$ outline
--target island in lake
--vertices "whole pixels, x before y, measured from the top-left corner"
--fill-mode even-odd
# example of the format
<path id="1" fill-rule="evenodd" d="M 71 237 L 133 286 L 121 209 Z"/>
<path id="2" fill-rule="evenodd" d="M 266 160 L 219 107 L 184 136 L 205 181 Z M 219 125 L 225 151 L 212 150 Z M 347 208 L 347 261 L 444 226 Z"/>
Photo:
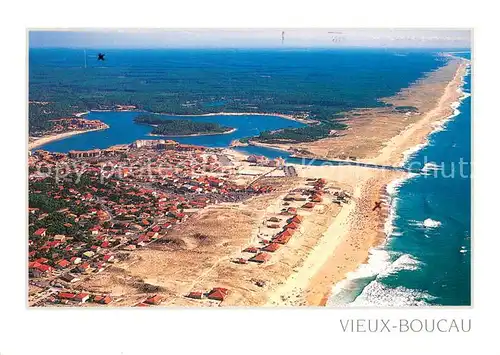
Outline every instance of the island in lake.
<path id="1" fill-rule="evenodd" d="M 151 135 L 166 136 L 184 136 L 207 135 L 225 134 L 234 132 L 235 128 L 224 126 L 217 123 L 209 122 L 199 122 L 188 120 L 180 120 L 164 119 L 157 115 L 139 115 L 134 120 L 135 123 L 151 125 L 155 127 L 151 133 Z"/>
<path id="2" fill-rule="evenodd" d="M 29 119 L 30 151 L 28 155 L 28 305 L 34 307 L 131 307 L 382 306 L 471 305 L 471 287 L 471 53 L 445 53 L 431 49 L 369 48 L 319 49 L 124 49 L 108 51 L 105 63 L 94 60 L 99 50 L 89 50 L 87 67 L 82 66 L 82 50 L 29 48 Z"/>

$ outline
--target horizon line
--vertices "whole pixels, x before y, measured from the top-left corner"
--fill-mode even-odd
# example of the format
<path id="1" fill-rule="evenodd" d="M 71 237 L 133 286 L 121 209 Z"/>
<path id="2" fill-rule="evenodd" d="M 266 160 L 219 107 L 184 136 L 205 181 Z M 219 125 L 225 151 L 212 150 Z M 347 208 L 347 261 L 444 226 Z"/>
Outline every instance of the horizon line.
<path id="1" fill-rule="evenodd" d="M 406 50 L 435 50 L 452 51 L 461 50 L 472 51 L 472 47 L 442 47 L 436 47 L 432 46 L 428 47 L 418 46 L 413 47 L 381 46 L 365 46 L 348 45 L 344 46 L 329 47 L 317 46 L 293 46 L 288 47 L 276 46 L 243 46 L 239 47 L 231 46 L 181 46 L 169 47 L 165 46 L 149 47 L 122 47 L 120 46 L 116 47 L 72 46 L 28 46 L 28 49 L 61 49 L 84 50 L 180 50 L 185 49 L 200 50 L 204 50 L 208 49 L 213 50 L 226 50 L 231 49 L 235 50 L 242 49 L 252 49 L 301 50 L 308 50 L 312 49 L 325 50 L 352 49 L 357 49 Z"/>

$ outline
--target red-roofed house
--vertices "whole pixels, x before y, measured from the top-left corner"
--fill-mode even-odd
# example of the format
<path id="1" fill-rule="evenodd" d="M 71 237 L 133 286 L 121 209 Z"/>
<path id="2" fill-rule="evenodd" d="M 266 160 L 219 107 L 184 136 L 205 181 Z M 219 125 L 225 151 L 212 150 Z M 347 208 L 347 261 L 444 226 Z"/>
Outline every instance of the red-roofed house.
<path id="1" fill-rule="evenodd" d="M 202 299 L 203 297 L 203 293 L 198 291 L 194 291 L 196 292 L 191 292 L 186 296 L 189 298 L 198 299 Z"/>
<path id="2" fill-rule="evenodd" d="M 107 304 L 111 303 L 112 301 L 112 300 L 111 296 L 108 295 L 104 296 L 98 295 L 96 296 L 95 296 L 93 301 L 96 303 Z"/>
<path id="3" fill-rule="evenodd" d="M 287 210 L 288 213 L 295 214 L 297 213 L 297 209 L 294 207 L 289 207 Z"/>
<path id="4" fill-rule="evenodd" d="M 48 265 L 44 264 L 41 264 L 32 270 L 34 278 L 35 277 L 42 277 L 48 274 L 52 271 L 52 267 Z"/>
<path id="5" fill-rule="evenodd" d="M 256 247 L 247 247 L 247 248 L 242 251 L 245 252 L 252 253 L 256 253 L 260 250 Z"/>
<path id="6" fill-rule="evenodd" d="M 249 261 L 243 258 L 236 258 L 238 259 L 234 259 L 233 262 L 239 264 L 247 264 L 248 262 Z"/>
<path id="7" fill-rule="evenodd" d="M 145 300 L 145 303 L 155 305 L 157 305 L 161 303 L 161 297 L 159 295 L 155 295 L 151 297 L 150 297 Z"/>
<path id="8" fill-rule="evenodd" d="M 85 262 L 83 263 L 78 266 L 78 270 L 82 272 L 86 272 L 85 271 L 89 270 L 90 266 L 91 265 L 87 262 Z"/>
<path id="9" fill-rule="evenodd" d="M 156 232 L 150 231 L 146 233 L 146 236 L 151 239 L 156 239 L 158 237 L 158 233 Z"/>
<path id="10" fill-rule="evenodd" d="M 29 262 L 29 269 L 33 269 L 37 268 L 43 264 L 38 263 L 40 262 L 34 261 L 33 262 Z"/>
<path id="11" fill-rule="evenodd" d="M 276 243 L 273 243 L 269 244 L 262 249 L 263 251 L 274 252 L 280 248 L 280 244 Z"/>
<path id="12" fill-rule="evenodd" d="M 34 232 L 34 236 L 41 237 L 45 237 L 46 235 L 46 233 L 47 229 L 45 228 L 40 228 Z"/>
<path id="13" fill-rule="evenodd" d="M 216 291 L 217 290 L 225 294 L 226 296 L 229 292 L 230 291 L 226 288 L 218 287 L 216 287 L 212 289 L 212 291 Z"/>
<path id="14" fill-rule="evenodd" d="M 273 242 L 275 243 L 284 244 L 288 243 L 292 236 L 290 233 L 280 233 L 282 234 L 278 234 L 274 239 L 273 237 Z"/>
<path id="15" fill-rule="evenodd" d="M 289 221 L 292 222 L 300 224 L 302 222 L 303 218 L 302 216 L 296 215 Z"/>
<path id="16" fill-rule="evenodd" d="M 64 292 L 60 292 L 58 295 L 59 298 L 62 299 L 69 299 L 71 300 L 75 298 L 75 294 L 71 293 Z"/>
<path id="17" fill-rule="evenodd" d="M 264 263 L 270 260 L 270 255 L 266 253 L 260 253 L 248 260 L 251 261 L 259 263 Z"/>
<path id="18" fill-rule="evenodd" d="M 68 260 L 62 259 L 63 260 L 59 260 L 56 264 L 57 265 L 56 267 L 60 269 L 63 269 L 67 267 L 71 264 Z"/>
<path id="19" fill-rule="evenodd" d="M 106 262 L 110 262 L 114 260 L 114 255 L 110 254 L 106 254 L 105 256 L 104 254 L 103 260 Z"/>
<path id="20" fill-rule="evenodd" d="M 286 229 L 298 229 L 299 227 L 298 223 L 292 222 L 285 226 Z"/>
<path id="21" fill-rule="evenodd" d="M 161 227 L 157 225 L 155 226 L 151 229 L 153 232 L 159 232 L 161 228 Z"/>
<path id="22" fill-rule="evenodd" d="M 227 292 L 225 292 L 220 289 L 214 289 L 208 294 L 207 298 L 214 300 L 221 301 L 223 301 L 226 296 L 227 296 Z"/>
<path id="23" fill-rule="evenodd" d="M 318 203 L 322 202 L 322 198 L 318 195 L 317 194 L 313 196 L 312 195 L 311 201 L 314 202 Z"/>
<path id="24" fill-rule="evenodd" d="M 85 303 L 89 298 L 90 297 L 88 293 L 83 293 L 83 292 L 76 295 L 75 294 L 74 300 L 80 303 Z"/>

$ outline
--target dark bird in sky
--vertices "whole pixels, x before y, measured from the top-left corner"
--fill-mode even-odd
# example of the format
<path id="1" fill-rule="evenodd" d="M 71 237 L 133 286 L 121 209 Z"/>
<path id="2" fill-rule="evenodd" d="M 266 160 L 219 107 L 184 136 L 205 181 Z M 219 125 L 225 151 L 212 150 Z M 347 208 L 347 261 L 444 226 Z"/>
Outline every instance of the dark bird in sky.
<path id="1" fill-rule="evenodd" d="M 373 209 L 371 210 L 374 211 L 378 208 L 379 209 L 381 209 L 381 203 L 383 202 L 379 201 L 374 203 L 376 204 L 375 205 Z"/>
<path id="2" fill-rule="evenodd" d="M 285 31 L 282 31 L 282 45 L 284 43 L 285 37 Z"/>
<path id="3" fill-rule="evenodd" d="M 106 59 L 104 58 L 105 54 L 101 53 L 98 53 L 98 59 L 97 57 L 98 62 L 100 60 L 104 61 Z"/>

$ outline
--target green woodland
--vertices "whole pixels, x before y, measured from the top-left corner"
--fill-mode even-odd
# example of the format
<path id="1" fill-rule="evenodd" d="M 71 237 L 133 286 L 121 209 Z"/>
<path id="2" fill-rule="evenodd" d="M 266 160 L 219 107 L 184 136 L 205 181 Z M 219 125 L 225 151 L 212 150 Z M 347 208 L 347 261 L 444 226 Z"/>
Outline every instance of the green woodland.
<path id="1" fill-rule="evenodd" d="M 113 109 L 118 105 L 135 105 L 139 111 L 177 115 L 194 115 L 223 112 L 246 113 L 269 113 L 305 116 L 315 120 L 320 124 L 294 129 L 286 129 L 275 133 L 265 132 L 260 135 L 259 140 L 281 140 L 310 141 L 327 136 L 332 129 L 338 130 L 346 127 L 338 121 L 345 112 L 361 107 L 373 107 L 386 105 L 377 98 L 391 96 L 421 76 L 421 71 L 409 71 L 409 64 L 421 63 L 420 67 L 430 70 L 440 65 L 432 53 L 405 57 L 395 57 L 391 52 L 377 51 L 305 51 L 227 50 L 106 50 L 106 62 L 97 62 L 93 51 L 87 51 L 87 63 L 85 68 L 83 49 L 29 49 L 29 99 L 33 102 L 42 102 L 47 104 L 33 103 L 29 105 L 29 126 L 31 134 L 42 134 L 51 127 L 50 119 L 69 116 L 78 112 L 102 109 Z M 403 111 L 412 111 L 412 107 L 399 107 Z"/>
<path id="2" fill-rule="evenodd" d="M 156 125 L 151 133 L 157 135 L 174 136 L 178 136 L 198 134 L 211 134 L 222 133 L 230 131 L 233 128 L 224 126 L 217 123 L 205 122 L 200 122 L 188 120 L 175 120 L 163 119 L 157 115 L 139 115 L 133 121 L 140 124 Z"/>

